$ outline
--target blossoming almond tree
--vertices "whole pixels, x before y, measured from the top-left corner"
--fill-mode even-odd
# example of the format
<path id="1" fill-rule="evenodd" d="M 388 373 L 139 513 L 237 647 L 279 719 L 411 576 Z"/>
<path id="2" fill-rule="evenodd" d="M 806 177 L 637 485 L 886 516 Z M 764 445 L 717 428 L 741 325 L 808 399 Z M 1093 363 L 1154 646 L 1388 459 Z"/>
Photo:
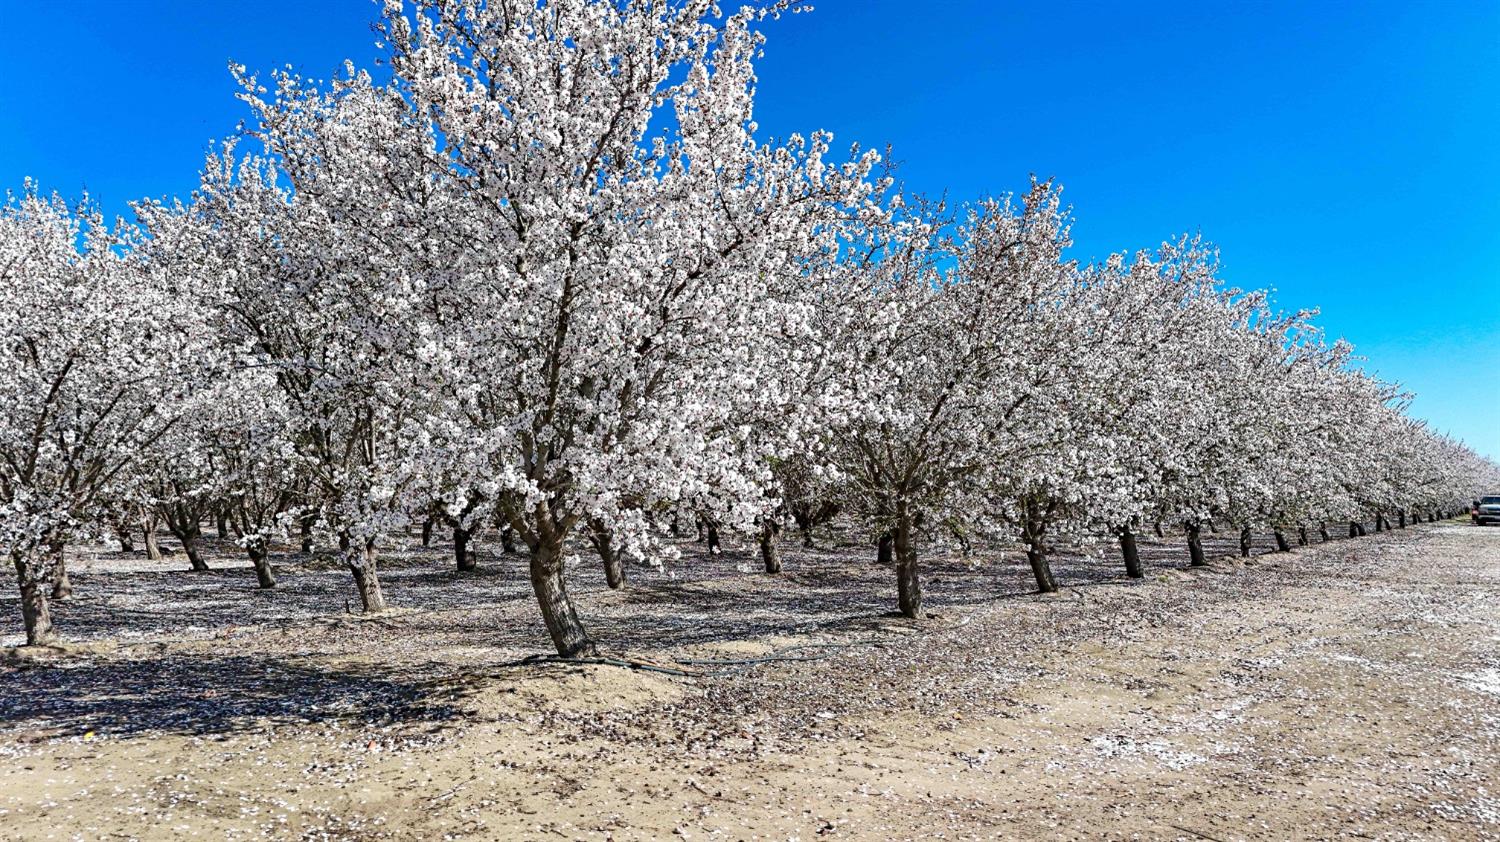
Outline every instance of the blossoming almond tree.
<path id="1" fill-rule="evenodd" d="M 49 592 L 63 577 L 63 549 L 69 541 L 107 529 L 102 517 L 112 488 L 141 468 L 140 457 L 188 413 L 212 359 L 202 316 L 174 280 L 115 250 L 130 245 L 129 231 L 108 229 L 95 211 L 71 212 L 60 199 L 41 197 L 30 184 L 22 195 L 10 197 L 0 212 L 0 396 L 7 408 L 0 416 L 0 550 L 11 559 L 17 572 L 27 644 L 47 644 L 55 639 L 48 603 Z"/>
<path id="2" fill-rule="evenodd" d="M 859 294 L 845 298 L 846 318 L 829 321 L 824 341 L 843 370 L 826 399 L 841 406 L 829 457 L 844 481 L 849 508 L 878 534 L 890 532 L 896 565 L 898 608 L 905 617 L 923 615 L 917 551 L 918 529 L 933 537 L 999 534 L 1005 527 L 989 503 L 1016 458 L 1051 441 L 1048 430 L 1021 423 L 1029 404 L 1057 385 L 1056 308 L 1075 281 L 1075 267 L 1060 258 L 1068 230 L 1056 189 L 1037 182 L 1021 202 L 989 201 L 973 209 L 955 237 L 939 247 L 933 244 L 926 211 L 890 242 L 884 253 L 849 279 Z"/>
<path id="3" fill-rule="evenodd" d="M 290 75 L 278 75 L 275 97 L 267 102 L 253 78 L 245 77 L 246 96 L 260 121 L 256 133 L 271 157 L 236 159 L 233 148 L 210 157 L 192 204 L 143 210 L 153 235 L 149 248 L 155 259 L 194 281 L 198 296 L 210 304 L 217 338 L 239 365 L 271 371 L 287 413 L 296 462 L 292 474 L 307 479 L 296 516 L 338 544 L 366 612 L 379 612 L 387 606 L 377 566 L 379 539 L 405 528 L 409 491 L 432 458 L 413 419 L 427 412 L 435 399 L 410 348 L 416 337 L 412 267 L 432 257 L 422 234 L 443 215 L 427 216 L 414 209 L 440 188 L 425 180 L 418 162 L 429 137 L 410 118 L 403 100 L 355 72 L 326 92 Z"/>
<path id="4" fill-rule="evenodd" d="M 747 8 L 722 18 L 710 2 L 466 2 L 432 0 L 410 10 L 388 3 L 387 23 L 395 72 L 444 139 L 440 176 L 463 183 L 478 259 L 432 294 L 429 309 L 452 313 L 452 320 L 434 328 L 427 353 L 456 375 L 445 386 L 457 410 L 430 420 L 464 428 L 442 438 L 467 441 L 475 480 L 530 551 L 529 575 L 545 622 L 559 654 L 580 657 L 596 651 L 565 585 L 567 541 L 584 527 L 609 531 L 613 550 L 660 557 L 648 513 L 684 503 L 730 526 L 747 529 L 763 511 L 770 453 L 776 445 L 747 420 L 758 407 L 784 404 L 769 369 L 785 363 L 786 340 L 803 334 L 808 313 L 772 293 L 811 259 L 838 249 L 837 223 L 870 203 L 875 156 L 857 152 L 845 163 L 827 162 L 830 138 L 821 134 L 769 144 L 754 139 L 754 61 L 762 45 L 756 26 L 781 7 Z"/>
<path id="5" fill-rule="evenodd" d="M 1183 471 L 1177 419 L 1205 385 L 1198 382 L 1197 350 L 1192 347 L 1190 324 L 1199 311 L 1197 300 L 1215 294 L 1217 265 L 1213 249 L 1198 238 L 1183 238 L 1165 243 L 1153 252 L 1139 252 L 1128 262 L 1119 254 L 1088 270 L 1075 303 L 1086 311 L 1082 316 L 1086 355 L 1075 363 L 1074 390 L 1093 393 L 1092 400 L 1076 400 L 1073 405 L 1091 413 L 1072 427 L 1079 436 L 1074 445 L 1082 470 L 1082 505 L 1067 513 L 1075 523 L 1074 534 L 1112 536 L 1119 544 L 1128 577 L 1144 576 L 1135 537 L 1142 524 L 1160 520 L 1168 478 Z"/>

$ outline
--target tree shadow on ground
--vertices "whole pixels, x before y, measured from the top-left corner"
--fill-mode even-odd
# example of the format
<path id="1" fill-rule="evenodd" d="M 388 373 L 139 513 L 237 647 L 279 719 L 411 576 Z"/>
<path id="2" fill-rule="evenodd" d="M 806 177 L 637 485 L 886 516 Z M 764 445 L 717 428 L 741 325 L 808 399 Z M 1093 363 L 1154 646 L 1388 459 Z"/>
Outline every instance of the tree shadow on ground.
<path id="1" fill-rule="evenodd" d="M 306 724 L 336 720 L 367 724 L 446 720 L 455 715 L 451 690 L 437 701 L 432 683 L 397 678 L 382 670 L 320 669 L 275 658 L 194 654 L 140 659 L 108 659 L 32 664 L 0 670 L 0 731 L 38 731 L 52 735 L 93 733 L 116 736 L 175 734 L 201 736 L 259 730 L 270 724 Z"/>
<path id="2" fill-rule="evenodd" d="M 53 605 L 59 631 L 70 640 L 204 638 L 215 629 L 253 624 L 280 630 L 311 622 L 335 624 L 314 636 L 277 638 L 278 656 L 368 652 L 373 645 L 388 655 L 425 660 L 455 644 L 470 650 L 487 649 L 503 660 L 547 649 L 548 636 L 539 619 L 522 557 L 499 554 L 485 543 L 477 571 L 458 573 L 446 548 L 393 547 L 386 556 L 402 555 L 409 563 L 381 575 L 393 607 L 410 610 L 382 624 L 343 622 L 358 604 L 348 572 L 279 560 L 280 585 L 273 591 L 257 591 L 253 572 L 243 563 L 207 574 L 142 567 L 113 568 L 114 560 L 76 567 L 74 599 Z M 766 636 L 804 634 L 882 617 L 896 606 L 895 570 L 875 563 L 875 547 L 855 542 L 808 549 L 793 541 L 782 541 L 783 572 L 765 574 L 754 542 L 731 538 L 720 555 L 710 555 L 703 544 L 688 540 L 675 542 L 683 557 L 661 568 L 630 564 L 626 590 L 610 591 L 597 560 L 583 547 L 567 578 L 589 630 L 605 645 L 660 650 Z M 940 614 L 1002 600 L 1011 605 L 1036 593 L 1036 584 L 1019 545 L 979 547 L 973 556 L 961 559 L 935 547 L 921 556 L 926 609 Z M 1116 545 L 1106 540 L 1091 547 L 1058 547 L 1052 561 L 1058 584 L 1072 592 L 1104 593 L 1112 586 L 1130 587 Z M 1169 528 L 1161 539 L 1147 531 L 1137 539 L 1147 577 L 1188 567 L 1187 546 L 1179 530 Z M 1203 534 L 1204 553 L 1211 559 L 1238 555 L 1238 529 Z M 18 614 L 14 589 L 0 592 L 0 616 Z M 1260 557 L 1275 547 L 1268 533 L 1256 532 L 1251 553 Z"/>

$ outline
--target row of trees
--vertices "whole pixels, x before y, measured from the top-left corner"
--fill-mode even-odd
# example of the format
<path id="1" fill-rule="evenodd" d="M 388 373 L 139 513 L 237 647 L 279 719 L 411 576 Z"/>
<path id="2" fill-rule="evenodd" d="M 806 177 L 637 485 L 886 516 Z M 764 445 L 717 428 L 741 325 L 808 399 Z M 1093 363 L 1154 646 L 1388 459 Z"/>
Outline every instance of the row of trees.
<path id="1" fill-rule="evenodd" d="M 1358 370 L 1347 343 L 1325 341 L 1308 312 L 1278 313 L 1265 294 L 1224 289 L 1211 246 L 1190 237 L 1086 267 L 1067 258 L 1068 216 L 1052 183 L 957 211 L 901 194 L 877 155 L 856 148 L 836 158 L 827 133 L 762 142 L 752 116 L 761 25 L 786 5 L 750 6 L 725 16 L 706 0 L 422 0 L 411 7 L 389 0 L 383 20 L 390 79 L 352 68 L 326 87 L 283 72 L 265 84 L 235 67 L 254 119 L 251 154 L 230 143 L 209 158 L 191 200 L 137 205 L 138 223 L 107 225 L 93 209 L 73 209 L 29 185 L 0 215 L 0 547 L 16 564 L 28 642 L 51 640 L 48 594 L 66 592 L 65 545 L 164 522 L 193 557 L 200 524 L 217 518 L 243 545 L 265 588 L 275 584 L 266 553 L 274 540 L 338 548 L 368 612 L 383 610 L 378 549 L 410 524 L 436 518 L 454 530 L 459 567 L 472 566 L 468 538 L 490 523 L 529 556 L 529 577 L 558 653 L 579 657 L 595 650 L 565 585 L 569 554 L 591 544 L 618 587 L 624 560 L 670 561 L 669 525 L 684 518 L 758 537 L 768 572 L 779 570 L 778 533 L 788 514 L 804 527 L 843 512 L 895 566 L 901 612 L 921 615 L 919 546 L 947 540 L 972 548 L 1021 539 L 1041 590 L 1057 588 L 1047 557 L 1059 541 L 1118 539 L 1130 576 L 1142 574 L 1133 541 L 1143 524 L 1185 529 L 1193 563 L 1203 563 L 1198 530 L 1209 521 L 1290 533 L 1326 522 L 1427 516 L 1500 483 L 1497 466 L 1405 415 L 1406 397 Z"/>

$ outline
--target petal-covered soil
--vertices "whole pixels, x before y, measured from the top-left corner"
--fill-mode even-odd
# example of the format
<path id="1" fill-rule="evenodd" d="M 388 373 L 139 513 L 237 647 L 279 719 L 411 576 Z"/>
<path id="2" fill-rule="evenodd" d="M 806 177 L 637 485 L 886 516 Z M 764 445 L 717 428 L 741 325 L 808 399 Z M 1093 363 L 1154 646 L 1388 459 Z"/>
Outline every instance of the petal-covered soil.
<path id="1" fill-rule="evenodd" d="M 937 557 L 926 564 L 929 617 L 915 623 L 890 616 L 894 576 L 864 547 L 786 548 L 783 575 L 758 574 L 750 544 L 711 559 L 685 544 L 686 558 L 666 572 L 632 569 L 628 588 L 611 593 L 587 556 L 570 577 L 590 630 L 623 666 L 517 662 L 547 645 L 518 559 L 484 552 L 479 573 L 450 572 L 440 550 L 386 552 L 386 591 L 397 609 L 373 619 L 343 613 L 354 592 L 346 574 L 293 556 L 278 557 L 279 589 L 257 593 L 250 569 L 226 549 L 206 575 L 179 571 L 183 563 L 83 552 L 70 560 L 78 595 L 55 611 L 60 629 L 74 643 L 62 651 L 9 650 L 0 681 L 0 838 L 424 839 L 867 838 L 1500 838 L 1500 531 L 1451 522 L 1231 560 L 1229 535 L 1212 536 L 1210 568 L 1187 572 L 1177 543 L 1146 543 L 1147 579 L 1126 581 L 1113 558 L 1059 560 L 1060 595 L 1031 595 L 1025 559 L 1014 553 L 978 565 Z"/>

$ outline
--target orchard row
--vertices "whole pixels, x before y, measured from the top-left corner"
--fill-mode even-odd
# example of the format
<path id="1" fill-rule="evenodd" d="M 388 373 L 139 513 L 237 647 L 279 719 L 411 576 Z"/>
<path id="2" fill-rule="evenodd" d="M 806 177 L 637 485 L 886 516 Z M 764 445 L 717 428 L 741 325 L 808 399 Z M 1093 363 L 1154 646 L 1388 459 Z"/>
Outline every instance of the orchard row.
<path id="1" fill-rule="evenodd" d="M 380 79 L 354 67 L 327 85 L 282 72 L 265 81 L 235 68 L 253 118 L 245 140 L 212 154 L 189 201 L 139 203 L 136 223 L 113 225 L 27 186 L 0 217 L 0 549 L 15 562 L 29 642 L 53 640 L 47 598 L 66 592 L 65 546 L 164 522 L 195 560 L 199 525 L 218 517 L 239 540 L 265 587 L 275 586 L 267 548 L 280 539 L 338 551 L 368 612 L 383 610 L 378 551 L 415 522 L 438 520 L 454 530 L 462 568 L 469 535 L 490 524 L 525 554 L 541 614 L 562 656 L 596 651 L 566 587 L 567 562 L 580 552 L 598 553 L 615 587 L 633 563 L 670 563 L 673 519 L 758 536 L 768 573 L 779 570 L 778 532 L 788 517 L 807 527 L 836 514 L 865 532 L 895 573 L 899 610 L 921 616 L 920 552 L 943 543 L 975 551 L 1020 540 L 1042 590 L 1056 589 L 1048 554 L 1059 542 L 1118 541 L 1129 575 L 1140 576 L 1134 533 L 1163 524 L 1184 532 L 1192 563 L 1203 564 L 1198 530 L 1209 521 L 1288 534 L 1324 523 L 1428 517 L 1500 484 L 1498 466 L 1407 416 L 1402 391 L 1362 373 L 1347 343 L 1326 341 L 1308 312 L 1280 313 L 1263 293 L 1225 289 L 1211 247 L 1191 237 L 1087 266 L 1067 258 L 1069 215 L 1052 183 L 956 209 L 904 194 L 878 155 L 857 148 L 836 157 L 829 134 L 764 141 L 754 124 L 755 62 L 774 4 L 723 15 L 707 1 L 428 0 L 388 4 L 382 26 L 389 62 Z"/>

